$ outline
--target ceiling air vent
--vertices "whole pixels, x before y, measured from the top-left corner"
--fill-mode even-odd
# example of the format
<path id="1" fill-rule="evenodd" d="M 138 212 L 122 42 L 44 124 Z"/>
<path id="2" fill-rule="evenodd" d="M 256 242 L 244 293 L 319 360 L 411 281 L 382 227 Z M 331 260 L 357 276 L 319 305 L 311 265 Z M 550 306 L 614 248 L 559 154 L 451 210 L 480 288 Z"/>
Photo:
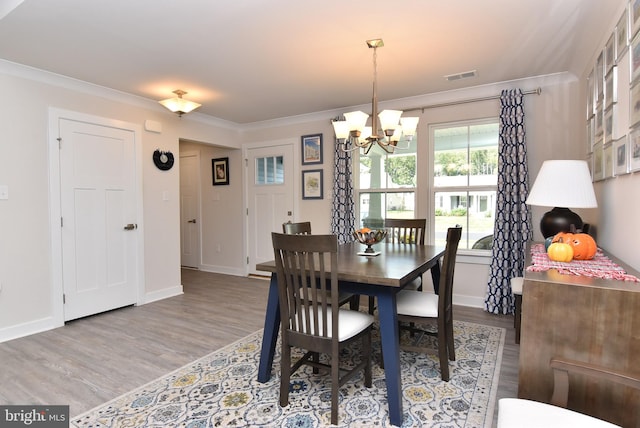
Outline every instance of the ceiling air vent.
<path id="1" fill-rule="evenodd" d="M 472 71 L 468 71 L 449 75 L 443 76 L 449 81 L 454 81 L 469 78 L 478 76 L 476 70 L 470 70 Z"/>

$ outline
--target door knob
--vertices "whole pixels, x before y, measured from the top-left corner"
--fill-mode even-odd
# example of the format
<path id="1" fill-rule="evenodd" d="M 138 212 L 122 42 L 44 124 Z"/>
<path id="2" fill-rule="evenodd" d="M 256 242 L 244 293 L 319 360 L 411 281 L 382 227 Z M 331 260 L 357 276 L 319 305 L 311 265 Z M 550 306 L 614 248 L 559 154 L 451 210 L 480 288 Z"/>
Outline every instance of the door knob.
<path id="1" fill-rule="evenodd" d="M 188 223 L 192 223 L 195 224 L 196 223 L 196 219 L 191 219 L 193 220 L 189 220 Z"/>
<path id="2" fill-rule="evenodd" d="M 124 230 L 132 230 L 137 229 L 137 224 L 126 224 L 128 225 L 124 226 Z"/>

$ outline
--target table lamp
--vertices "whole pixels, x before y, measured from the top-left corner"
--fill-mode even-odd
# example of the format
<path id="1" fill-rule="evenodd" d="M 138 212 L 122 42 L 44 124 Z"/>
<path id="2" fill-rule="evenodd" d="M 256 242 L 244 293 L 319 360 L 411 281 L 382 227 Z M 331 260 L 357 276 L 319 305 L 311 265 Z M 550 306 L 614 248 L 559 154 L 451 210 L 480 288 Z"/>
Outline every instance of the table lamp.
<path id="1" fill-rule="evenodd" d="M 577 229 L 583 229 L 583 222 L 579 215 L 568 208 L 597 208 L 597 203 L 592 183 L 591 175 L 586 161 L 580 160 L 547 160 L 543 164 L 530 191 L 529 195 L 525 203 L 529 205 L 539 206 L 554 207 L 551 211 L 546 212 L 539 223 L 542 234 L 545 238 L 552 236 L 560 232 L 569 232 L 572 224 Z"/>

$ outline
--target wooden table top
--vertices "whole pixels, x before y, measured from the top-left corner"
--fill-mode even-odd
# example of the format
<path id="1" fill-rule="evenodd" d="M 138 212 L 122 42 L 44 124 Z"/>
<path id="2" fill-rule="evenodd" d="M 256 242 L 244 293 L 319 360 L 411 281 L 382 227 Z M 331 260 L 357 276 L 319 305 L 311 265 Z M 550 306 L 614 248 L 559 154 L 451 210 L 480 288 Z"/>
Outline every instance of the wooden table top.
<path id="1" fill-rule="evenodd" d="M 356 254 L 366 249 L 364 245 L 355 242 L 339 245 L 338 251 L 338 280 L 395 287 L 401 287 L 428 270 L 436 264 L 444 254 L 444 246 L 380 243 L 373 246 L 374 250 L 381 253 L 376 256 L 364 256 Z M 276 269 L 274 260 L 255 265 L 257 270 L 275 273 Z"/>

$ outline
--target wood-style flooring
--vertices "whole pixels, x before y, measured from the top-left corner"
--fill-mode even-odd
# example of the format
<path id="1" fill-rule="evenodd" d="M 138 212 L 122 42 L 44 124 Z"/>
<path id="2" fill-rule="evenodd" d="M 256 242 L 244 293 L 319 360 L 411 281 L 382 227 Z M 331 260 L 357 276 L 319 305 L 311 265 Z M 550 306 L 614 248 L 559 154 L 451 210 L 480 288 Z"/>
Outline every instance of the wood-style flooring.
<path id="1" fill-rule="evenodd" d="M 69 404 L 71 417 L 77 415 L 149 382 L 262 328 L 269 284 L 266 280 L 209 273 L 194 270 L 182 269 L 183 295 L 136 307 L 124 308 L 70 322 L 61 328 L 6 342 L 0 344 L 0 404 Z M 502 362 L 497 398 L 517 396 L 519 346 L 514 344 L 513 316 L 493 316 L 480 309 L 455 306 L 454 319 L 506 328 L 507 332 Z"/>

